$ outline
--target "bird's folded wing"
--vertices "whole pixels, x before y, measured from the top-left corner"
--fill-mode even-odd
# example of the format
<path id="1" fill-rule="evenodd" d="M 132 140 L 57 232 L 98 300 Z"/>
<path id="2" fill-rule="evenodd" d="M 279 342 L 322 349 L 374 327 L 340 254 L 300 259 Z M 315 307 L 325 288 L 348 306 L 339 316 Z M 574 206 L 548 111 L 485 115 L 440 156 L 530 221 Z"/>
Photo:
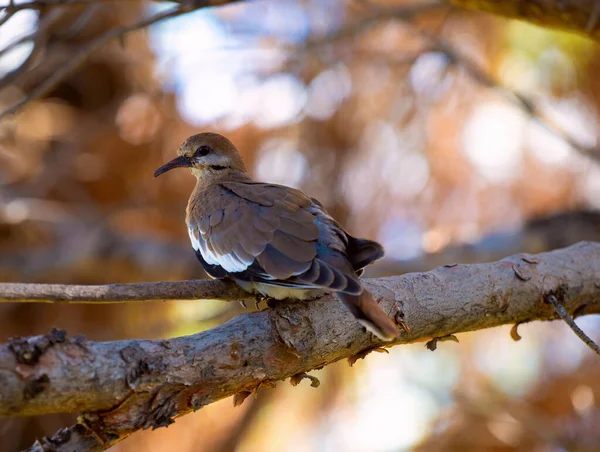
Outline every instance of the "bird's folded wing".
<path id="1" fill-rule="evenodd" d="M 192 211 L 189 220 L 189 232 L 194 246 L 209 265 L 218 265 L 237 278 L 290 287 L 315 288 L 328 288 L 356 293 L 361 293 L 362 289 L 347 260 L 339 250 L 330 249 L 322 238 L 324 230 L 318 219 L 312 200 L 298 190 L 278 185 L 256 183 L 228 182 L 213 188 L 214 192 L 206 196 L 202 205 Z"/>

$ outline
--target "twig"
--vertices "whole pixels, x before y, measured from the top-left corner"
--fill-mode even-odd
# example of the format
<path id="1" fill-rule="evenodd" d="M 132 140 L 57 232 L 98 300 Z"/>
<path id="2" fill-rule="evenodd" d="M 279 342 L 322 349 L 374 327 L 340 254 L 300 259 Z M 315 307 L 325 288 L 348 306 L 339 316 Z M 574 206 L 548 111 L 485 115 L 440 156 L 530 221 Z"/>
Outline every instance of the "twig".
<path id="1" fill-rule="evenodd" d="M 46 32 L 61 16 L 60 10 L 55 10 L 48 14 L 43 22 L 38 26 L 38 30 L 34 33 L 24 36 L 11 44 L 0 50 L 0 58 L 11 49 L 30 40 L 34 40 L 34 45 L 32 51 L 20 65 L 5 75 L 0 80 L 0 89 L 2 89 L 19 77 L 19 75 L 27 70 L 44 47 L 47 40 Z"/>
<path id="2" fill-rule="evenodd" d="M 222 281 L 214 280 L 190 280 L 188 281 L 136 283 L 126 284 L 90 285 L 37 284 L 15 283 L 0 283 L 0 302 L 35 302 L 65 304 L 97 304 L 150 301 L 157 300 L 192 300 L 209 299 L 225 301 L 239 300 L 254 301 L 254 296 L 249 295 L 239 287 Z"/>
<path id="3" fill-rule="evenodd" d="M 100 48 L 111 40 L 121 37 L 130 32 L 147 27 L 158 22 L 185 14 L 201 7 L 199 6 L 186 7 L 180 6 L 169 10 L 155 14 L 131 25 L 115 28 L 93 40 L 88 44 L 82 47 L 75 56 L 38 86 L 29 93 L 20 101 L 11 107 L 0 113 L 0 120 L 16 112 L 29 102 L 43 96 L 49 92 L 75 70 L 83 64 L 92 53 Z"/>
<path id="4" fill-rule="evenodd" d="M 113 2 L 122 2 L 122 0 L 37 0 L 15 4 L 11 1 L 10 5 L 0 7 L 0 10 L 8 11 L 12 14 L 22 10 L 39 10 L 61 6 L 74 6 Z M 199 7 L 216 6 L 231 2 L 226 0 L 218 1 L 220 0 L 154 0 L 158 2 L 169 3 L 175 3 L 195 7 Z"/>
<path id="5" fill-rule="evenodd" d="M 580 339 L 595 353 L 600 356 L 600 347 L 589 337 L 580 329 L 573 319 L 569 314 L 564 307 L 559 301 L 555 295 L 550 294 L 546 297 L 546 301 L 552 305 L 557 313 Z"/>
<path id="6" fill-rule="evenodd" d="M 22 3 L 9 5 L 4 7 L 0 7 L 0 9 L 7 11 L 13 14 L 16 12 L 23 10 L 40 10 L 53 7 L 62 6 L 69 6 L 85 4 L 96 3 L 100 1 L 118 1 L 116 0 L 49 0 L 51 1 L 35 0 L 37 1 L 24 2 Z"/>

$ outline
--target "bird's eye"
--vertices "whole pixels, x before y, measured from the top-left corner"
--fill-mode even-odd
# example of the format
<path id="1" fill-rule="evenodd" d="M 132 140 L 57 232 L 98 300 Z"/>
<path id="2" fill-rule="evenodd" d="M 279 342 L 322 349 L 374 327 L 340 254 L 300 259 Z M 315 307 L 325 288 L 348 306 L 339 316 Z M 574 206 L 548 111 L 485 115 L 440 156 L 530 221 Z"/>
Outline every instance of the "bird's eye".
<path id="1" fill-rule="evenodd" d="M 212 151 L 211 147 L 207 145 L 203 145 L 203 146 L 198 147 L 195 153 L 195 156 L 200 157 L 206 156 L 207 155 Z"/>

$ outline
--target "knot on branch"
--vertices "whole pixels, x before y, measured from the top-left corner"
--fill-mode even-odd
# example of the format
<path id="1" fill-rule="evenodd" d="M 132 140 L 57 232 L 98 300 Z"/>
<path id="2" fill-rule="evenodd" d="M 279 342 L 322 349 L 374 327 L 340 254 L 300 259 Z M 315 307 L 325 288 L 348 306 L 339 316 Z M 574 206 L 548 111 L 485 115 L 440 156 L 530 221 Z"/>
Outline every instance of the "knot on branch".
<path id="1" fill-rule="evenodd" d="M 34 365 L 38 363 L 41 356 L 50 348 L 55 344 L 66 342 L 67 331 L 54 328 L 46 335 L 27 338 L 18 337 L 8 339 L 8 345 L 9 349 L 14 355 L 19 364 Z"/>
<path id="2" fill-rule="evenodd" d="M 271 306 L 270 317 L 274 331 L 278 335 L 277 340 L 281 342 L 286 346 L 291 349 L 294 354 L 298 356 L 309 354 L 315 345 L 316 335 L 315 329 L 311 319 L 308 314 L 308 307 L 306 302 L 295 302 L 288 300 L 275 303 Z"/>
<path id="3" fill-rule="evenodd" d="M 130 388 L 132 388 L 138 384 L 142 376 L 158 372 L 159 373 L 166 371 L 168 366 L 165 364 L 161 355 L 151 355 L 137 344 L 133 345 L 129 345 L 120 351 L 120 356 L 127 364 L 126 381 Z"/>

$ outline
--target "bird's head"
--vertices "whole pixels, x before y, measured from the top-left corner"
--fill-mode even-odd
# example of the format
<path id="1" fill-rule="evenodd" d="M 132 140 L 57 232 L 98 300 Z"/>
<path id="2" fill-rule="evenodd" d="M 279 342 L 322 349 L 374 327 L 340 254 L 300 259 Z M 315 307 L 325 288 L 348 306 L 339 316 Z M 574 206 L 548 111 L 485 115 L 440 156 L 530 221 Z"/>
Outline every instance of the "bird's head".
<path id="1" fill-rule="evenodd" d="M 156 170 L 153 177 L 156 177 L 172 169 L 183 167 L 190 168 L 191 172 L 199 179 L 204 179 L 210 175 L 217 176 L 220 174 L 235 172 L 247 172 L 242 159 L 233 143 L 225 137 L 216 133 L 201 133 L 190 137 L 180 146 L 177 152 L 178 156 Z"/>

